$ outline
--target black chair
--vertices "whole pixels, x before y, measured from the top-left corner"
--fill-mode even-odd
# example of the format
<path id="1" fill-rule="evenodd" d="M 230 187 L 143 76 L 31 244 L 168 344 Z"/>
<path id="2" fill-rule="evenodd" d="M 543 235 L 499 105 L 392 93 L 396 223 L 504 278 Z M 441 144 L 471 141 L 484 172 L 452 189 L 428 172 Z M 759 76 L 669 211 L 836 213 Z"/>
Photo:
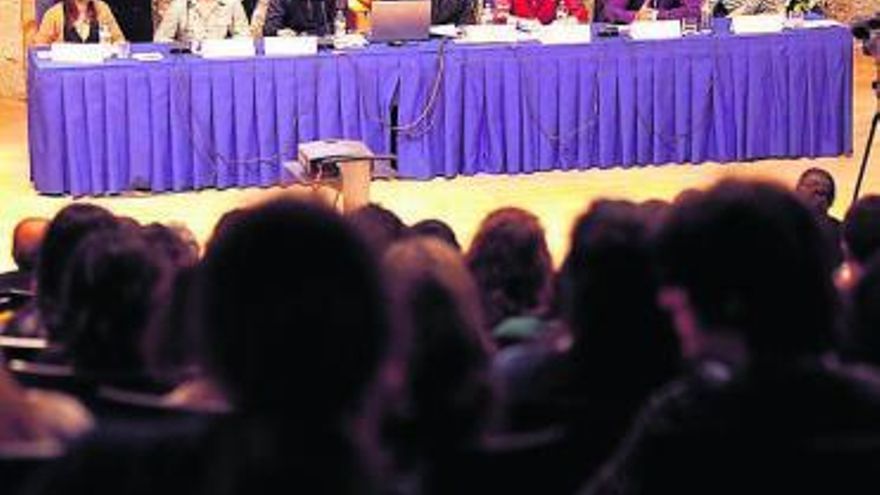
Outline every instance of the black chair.
<path id="1" fill-rule="evenodd" d="M 7 362 L 7 367 L 18 383 L 27 388 L 34 388 L 61 391 L 79 397 L 89 397 L 93 392 L 93 386 L 76 375 L 72 367 L 68 365 L 51 364 L 14 359 Z"/>
<path id="2" fill-rule="evenodd" d="M 6 361 L 15 360 L 27 360 L 31 359 L 40 352 L 48 349 L 48 342 L 41 338 L 19 337 L 0 335 L 0 354 Z"/>
<path id="3" fill-rule="evenodd" d="M 33 300 L 34 296 L 32 292 L 14 289 L 4 289 L 0 291 L 0 313 L 8 311 L 15 311 L 20 309 Z"/>
<path id="4" fill-rule="evenodd" d="M 63 455 L 63 447 L 56 441 L 40 441 L 34 442 L 8 443 L 0 446 L 0 481 L 3 493 L 14 494 L 24 488 L 32 477 L 45 466 Z"/>

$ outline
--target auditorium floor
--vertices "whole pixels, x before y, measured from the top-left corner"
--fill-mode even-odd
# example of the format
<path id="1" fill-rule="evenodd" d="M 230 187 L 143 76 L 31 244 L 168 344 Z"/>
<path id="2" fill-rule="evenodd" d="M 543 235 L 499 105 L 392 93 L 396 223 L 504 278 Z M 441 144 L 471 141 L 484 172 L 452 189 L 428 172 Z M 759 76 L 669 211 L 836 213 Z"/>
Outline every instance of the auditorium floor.
<path id="1" fill-rule="evenodd" d="M 535 212 L 543 221 L 554 258 L 558 263 L 564 255 L 572 222 L 591 200 L 602 197 L 642 200 L 653 198 L 670 199 L 683 189 L 705 186 L 721 178 L 730 176 L 767 178 L 791 185 L 806 167 L 819 166 L 829 169 L 838 181 L 838 200 L 833 209 L 835 216 L 841 216 L 849 205 L 875 102 L 870 86 L 874 73 L 873 61 L 857 53 L 854 86 L 854 156 L 815 160 L 771 160 L 751 163 L 686 165 L 570 172 L 554 172 L 515 176 L 482 176 L 422 182 L 412 181 L 374 182 L 371 193 L 373 200 L 395 211 L 408 223 L 433 216 L 451 223 L 463 245 L 467 246 L 482 217 L 495 208 L 510 205 L 520 206 Z M 0 267 L 3 272 L 13 266 L 10 255 L 11 229 L 23 216 L 51 216 L 72 199 L 39 196 L 29 182 L 26 113 L 26 102 L 0 99 Z M 185 222 L 202 241 L 222 213 L 236 206 L 249 204 L 274 195 L 295 193 L 300 187 L 234 190 L 79 199 L 97 203 L 119 214 L 130 216 L 144 222 L 173 220 Z M 866 177 L 864 192 L 880 193 L 880 151 L 875 143 L 875 157 Z"/>

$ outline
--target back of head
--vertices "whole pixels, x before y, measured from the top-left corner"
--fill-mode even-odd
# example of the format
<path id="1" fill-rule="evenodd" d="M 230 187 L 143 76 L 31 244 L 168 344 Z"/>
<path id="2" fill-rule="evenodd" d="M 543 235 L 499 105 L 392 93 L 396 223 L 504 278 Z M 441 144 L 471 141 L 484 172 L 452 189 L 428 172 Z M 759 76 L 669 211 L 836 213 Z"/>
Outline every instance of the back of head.
<path id="1" fill-rule="evenodd" d="M 174 266 L 182 269 L 192 267 L 197 263 L 199 254 L 198 245 L 191 233 L 184 227 L 171 227 L 157 223 L 153 223 L 143 227 L 142 232 L 145 241 L 154 249 L 162 253 Z"/>
<path id="2" fill-rule="evenodd" d="M 834 323 L 834 293 L 829 274 L 829 262 L 815 218 L 795 196 L 774 184 L 730 180 L 721 182 L 706 193 L 681 202 L 673 210 L 658 239 L 658 249 L 665 285 L 685 289 L 702 331 L 725 330 L 742 334 L 755 357 L 791 356 L 823 350 L 830 344 Z"/>
<path id="3" fill-rule="evenodd" d="M 117 222 L 109 211 L 94 205 L 77 203 L 63 208 L 50 223 L 43 242 L 37 274 L 37 304 L 51 340 L 63 339 L 59 334 L 62 330 L 58 326 L 58 302 L 61 295 L 62 283 L 70 259 L 81 241 L 92 232 L 102 230 L 116 228 Z"/>
<path id="4" fill-rule="evenodd" d="M 27 218 L 20 221 L 14 229 L 13 238 L 12 256 L 19 270 L 25 272 L 31 272 L 36 268 L 38 260 L 40 249 L 48 227 L 49 221 L 43 218 Z"/>
<path id="5" fill-rule="evenodd" d="M 814 211 L 825 214 L 833 204 L 836 196 L 836 186 L 832 175 L 826 170 L 814 167 L 806 170 L 802 173 L 797 182 L 795 189 L 796 192 Z"/>
<path id="6" fill-rule="evenodd" d="M 880 257 L 874 257 L 867 265 L 855 288 L 852 293 L 852 322 L 848 350 L 858 359 L 880 366 Z"/>
<path id="7" fill-rule="evenodd" d="M 474 440 L 485 417 L 489 400 L 488 363 L 491 344 L 482 329 L 481 307 L 476 286 L 460 254 L 444 242 L 437 239 L 416 237 L 394 244 L 385 255 L 384 266 L 400 342 L 399 357 L 405 374 L 404 409 L 412 428 L 412 440 L 428 450 L 456 446 Z"/>
<path id="8" fill-rule="evenodd" d="M 436 238 L 442 240 L 452 247 L 457 250 L 461 249 L 460 245 L 454 232 L 448 224 L 438 219 L 427 219 L 418 222 L 411 226 L 410 230 L 413 235 L 423 236 Z"/>
<path id="9" fill-rule="evenodd" d="M 669 320 L 656 304 L 658 286 L 654 270 L 648 225 L 654 213 L 632 203 L 623 201 L 597 201 L 577 222 L 572 234 L 571 250 L 564 264 L 562 275 L 566 315 L 574 336 L 573 352 L 587 369 L 583 378 L 613 387 L 615 395 L 630 392 L 639 395 L 675 376 L 680 360 L 678 345 Z"/>
<path id="10" fill-rule="evenodd" d="M 880 195 L 869 195 L 859 199 L 848 211 L 844 219 L 843 236 L 848 253 L 856 262 L 865 263 L 880 251 Z"/>
<path id="11" fill-rule="evenodd" d="M 366 245 L 338 215 L 318 205 L 291 200 L 276 200 L 239 213 L 235 221 L 217 233 L 205 253 L 199 282 L 201 347 L 208 367 L 238 410 L 245 414 L 270 415 L 293 422 L 298 418 L 329 424 L 356 408 L 365 386 L 369 383 L 385 348 L 387 325 L 375 263 Z"/>
<path id="12" fill-rule="evenodd" d="M 517 208 L 502 208 L 492 213 L 483 220 L 467 254 L 468 265 L 475 277 L 480 290 L 488 325 L 492 328 L 506 318 L 544 309 L 551 297 L 552 277 L 552 264 L 543 229 L 537 217 L 527 211 Z"/>
<path id="13" fill-rule="evenodd" d="M 95 232 L 86 237 L 78 246 L 70 261 L 62 292 L 61 305 L 62 323 L 67 335 L 67 348 L 77 373 L 98 382 L 113 384 L 140 384 L 146 376 L 142 348 L 145 333 L 157 307 L 167 296 L 170 288 L 171 270 L 167 259 L 154 251 L 143 239 L 139 230 L 132 228 L 120 228 L 112 230 Z"/>
<path id="14" fill-rule="evenodd" d="M 352 212 L 346 216 L 348 221 L 360 234 L 375 251 L 380 256 L 394 242 L 404 237 L 407 233 L 407 227 L 395 213 L 377 204 L 370 204 Z"/>

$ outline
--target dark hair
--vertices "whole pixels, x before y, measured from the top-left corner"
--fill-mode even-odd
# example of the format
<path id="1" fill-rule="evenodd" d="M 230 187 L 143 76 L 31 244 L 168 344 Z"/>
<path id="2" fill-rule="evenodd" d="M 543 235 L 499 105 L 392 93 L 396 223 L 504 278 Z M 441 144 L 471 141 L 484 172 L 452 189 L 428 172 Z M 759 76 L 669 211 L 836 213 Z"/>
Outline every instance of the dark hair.
<path id="1" fill-rule="evenodd" d="M 832 206 L 836 197 L 836 185 L 832 175 L 827 170 L 816 167 L 811 167 L 804 171 L 799 177 L 796 185 L 796 189 L 799 190 L 806 185 L 807 179 L 811 177 L 819 177 L 825 181 L 830 187 L 826 200 L 829 207 Z"/>
<path id="2" fill-rule="evenodd" d="M 843 231 L 843 237 L 850 255 L 858 262 L 865 263 L 880 251 L 880 195 L 869 195 L 861 198 L 849 208 L 844 220 Z"/>
<path id="3" fill-rule="evenodd" d="M 360 234 L 375 251 L 380 256 L 394 242 L 406 236 L 408 232 L 407 227 L 395 213 L 377 204 L 369 204 L 347 215 L 347 220 Z"/>
<path id="4" fill-rule="evenodd" d="M 63 0 L 63 8 L 65 15 L 65 24 L 68 26 L 72 26 L 79 19 L 79 11 L 76 0 Z M 97 20 L 97 10 L 94 0 L 88 0 L 86 8 L 86 19 L 90 22 Z"/>
<path id="5" fill-rule="evenodd" d="M 793 355 L 824 350 L 831 344 L 835 323 L 835 298 L 829 274 L 829 262 L 822 235 L 811 212 L 791 193 L 775 185 L 765 183 L 728 180 L 720 183 L 705 193 L 679 203 L 673 210 L 658 239 L 658 248 L 665 284 L 680 287 L 686 290 L 703 330 L 722 328 L 740 332 L 756 356 Z"/>
<path id="6" fill-rule="evenodd" d="M 80 242 L 92 232 L 116 228 L 118 223 L 110 212 L 100 207 L 89 204 L 73 204 L 62 209 L 51 221 L 46 233 L 41 250 L 37 274 L 37 306 L 47 331 L 50 340 L 63 340 L 63 328 L 59 328 L 59 319 L 58 306 L 62 288 L 62 280 L 66 273 L 68 264 Z"/>
<path id="7" fill-rule="evenodd" d="M 141 384 L 147 374 L 142 353 L 144 336 L 156 308 L 168 297 L 170 266 L 164 257 L 154 252 L 136 229 L 126 227 L 92 233 L 80 243 L 70 261 L 62 292 L 62 323 L 68 334 L 67 349 L 78 374 L 102 383 L 125 384 Z"/>
<path id="8" fill-rule="evenodd" d="M 597 201 L 578 220 L 572 232 L 571 248 L 561 272 L 565 311 L 574 339 L 571 353 L 579 367 L 579 381 L 589 383 L 592 391 L 601 388 L 617 396 L 640 400 L 652 389 L 672 378 L 678 372 L 681 358 L 677 340 L 669 319 L 656 303 L 658 284 L 653 266 L 652 247 L 649 238 L 648 220 L 654 212 L 626 201 Z"/>
<path id="9" fill-rule="evenodd" d="M 37 267 L 40 250 L 46 231 L 49 221 L 43 218 L 25 218 L 17 223 L 13 233 L 13 242 L 12 253 L 13 259 L 20 271 L 28 272 L 32 271 Z"/>
<path id="10" fill-rule="evenodd" d="M 153 223 L 143 227 L 142 232 L 143 238 L 152 248 L 162 252 L 170 261 L 175 267 L 182 268 L 193 267 L 198 261 L 198 245 L 188 231 L 181 230 L 181 227 L 174 228 L 157 223 Z M 189 239 L 184 239 L 185 235 Z"/>
<path id="11" fill-rule="evenodd" d="M 199 281 L 201 346 L 207 368 L 219 382 L 235 408 L 245 414 L 272 415 L 292 421 L 299 418 L 323 424 L 333 423 L 356 407 L 384 352 L 387 335 L 387 322 L 374 258 L 366 245 L 337 214 L 318 205 L 290 199 L 278 199 L 238 214 L 236 220 L 216 234 L 205 255 Z"/>
<path id="12" fill-rule="evenodd" d="M 536 216 L 524 210 L 510 207 L 497 210 L 483 220 L 467 254 L 468 264 L 478 284 L 488 325 L 492 328 L 508 317 L 545 309 L 551 298 L 553 272 L 552 263 L 545 238 L 544 230 Z"/>
<path id="13" fill-rule="evenodd" d="M 491 396 L 489 382 L 489 355 L 493 346 L 482 329 L 482 315 L 476 285 L 460 254 L 442 240 L 427 238 L 411 238 L 390 246 L 384 259 L 384 271 L 388 275 L 390 300 L 398 333 L 398 341 L 402 343 L 402 367 L 405 371 L 405 387 L 401 418 L 408 431 L 403 441 L 412 444 L 424 454 L 431 454 L 472 444 L 478 437 L 487 415 Z"/>
<path id="14" fill-rule="evenodd" d="M 442 240 L 455 249 L 460 251 L 461 247 L 453 230 L 448 224 L 438 219 L 427 219 L 418 222 L 410 227 L 410 231 L 412 235 L 432 237 Z"/>

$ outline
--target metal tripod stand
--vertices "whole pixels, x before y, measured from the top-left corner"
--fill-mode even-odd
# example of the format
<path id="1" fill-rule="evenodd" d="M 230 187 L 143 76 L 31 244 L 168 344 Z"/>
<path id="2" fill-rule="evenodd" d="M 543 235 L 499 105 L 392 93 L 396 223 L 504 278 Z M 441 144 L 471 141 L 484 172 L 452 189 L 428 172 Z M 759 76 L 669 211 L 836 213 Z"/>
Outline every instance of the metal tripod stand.
<path id="1" fill-rule="evenodd" d="M 856 183 L 853 195 L 852 202 L 855 203 L 858 199 L 864 176 L 870 156 L 874 137 L 880 120 L 880 60 L 875 55 L 875 67 L 877 74 L 872 84 L 872 89 L 874 90 L 877 103 L 864 153 Z"/>

